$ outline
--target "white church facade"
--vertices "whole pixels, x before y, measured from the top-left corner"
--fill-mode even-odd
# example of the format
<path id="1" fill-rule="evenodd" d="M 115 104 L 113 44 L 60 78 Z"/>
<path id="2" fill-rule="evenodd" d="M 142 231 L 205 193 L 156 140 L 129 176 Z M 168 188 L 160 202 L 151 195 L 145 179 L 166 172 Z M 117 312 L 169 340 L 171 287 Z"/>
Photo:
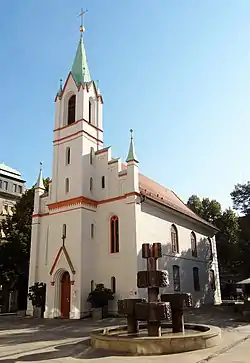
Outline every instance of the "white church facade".
<path id="1" fill-rule="evenodd" d="M 137 288 L 137 271 L 146 268 L 145 261 L 141 257 L 141 243 L 161 242 L 163 246 L 163 256 L 159 262 L 159 268 L 167 270 L 169 278 L 169 285 L 164 291 L 180 291 L 192 293 L 195 305 L 217 303 L 221 302 L 219 277 L 215 236 L 217 229 L 191 211 L 178 197 L 174 192 L 156 183 L 139 172 L 139 164 L 136 156 L 132 131 L 128 155 L 125 164 L 118 158 L 112 158 L 111 147 L 104 147 L 103 140 L 104 133 L 102 120 L 103 100 L 98 86 L 91 78 L 86 57 L 83 39 L 81 36 L 72 68 L 64 85 L 60 89 L 55 100 L 56 109 L 53 142 L 53 161 L 52 180 L 49 186 L 49 192 L 45 192 L 41 170 L 36 184 L 32 228 L 29 281 L 29 287 L 36 282 L 46 282 L 46 318 L 64 317 L 79 319 L 89 314 L 90 308 L 87 299 L 89 293 L 96 283 L 102 283 L 115 292 L 115 300 L 110 308 L 115 310 L 117 299 L 144 296 L 145 292 Z M 32 306 L 28 303 L 28 313 L 32 313 Z"/>

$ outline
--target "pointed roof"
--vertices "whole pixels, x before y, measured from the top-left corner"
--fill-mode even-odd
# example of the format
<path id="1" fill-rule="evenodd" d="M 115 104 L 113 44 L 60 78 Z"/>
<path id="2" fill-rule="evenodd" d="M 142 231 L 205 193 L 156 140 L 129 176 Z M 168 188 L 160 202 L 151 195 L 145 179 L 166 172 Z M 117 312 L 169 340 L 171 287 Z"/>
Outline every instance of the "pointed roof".
<path id="1" fill-rule="evenodd" d="M 36 183 L 35 188 L 45 189 L 43 181 L 42 170 L 42 164 L 40 161 L 40 170 L 38 178 Z"/>
<path id="2" fill-rule="evenodd" d="M 78 86 L 81 82 L 83 83 L 92 81 L 91 80 L 91 78 L 88 66 L 85 48 L 84 45 L 83 38 L 81 35 L 80 40 L 77 49 L 76 53 L 72 67 L 71 72 Z"/>
<path id="3" fill-rule="evenodd" d="M 138 160 L 136 156 L 134 144 L 133 137 L 133 131 L 134 130 L 130 129 L 131 137 L 129 150 L 128 155 L 126 161 L 126 162 L 133 161 L 138 162 Z"/>

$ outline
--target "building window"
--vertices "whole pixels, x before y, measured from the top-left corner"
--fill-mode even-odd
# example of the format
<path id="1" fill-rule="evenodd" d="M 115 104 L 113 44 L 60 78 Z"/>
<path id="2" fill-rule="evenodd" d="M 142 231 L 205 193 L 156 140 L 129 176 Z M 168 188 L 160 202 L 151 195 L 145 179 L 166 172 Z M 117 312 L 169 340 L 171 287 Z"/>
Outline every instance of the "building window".
<path id="1" fill-rule="evenodd" d="M 193 257 L 197 257 L 198 253 L 197 255 L 197 245 L 196 236 L 194 232 L 191 232 L 191 243 L 192 255 Z"/>
<path id="2" fill-rule="evenodd" d="M 17 184 L 13 184 L 13 192 L 16 193 L 17 191 Z"/>
<path id="3" fill-rule="evenodd" d="M 2 189 L 2 180 L 0 180 L 0 189 Z"/>
<path id="4" fill-rule="evenodd" d="M 111 278 L 111 291 L 114 293 L 116 293 L 116 279 L 113 275 Z"/>
<path id="5" fill-rule="evenodd" d="M 69 125 L 75 122 L 75 118 L 76 102 L 76 96 L 74 95 L 72 95 L 69 100 L 68 103 L 68 117 L 67 124 Z"/>
<path id="6" fill-rule="evenodd" d="M 89 123 L 92 123 L 92 106 L 93 108 L 91 100 L 89 100 Z"/>
<path id="7" fill-rule="evenodd" d="M 117 216 L 112 216 L 110 220 L 110 251 L 111 253 L 115 253 L 119 252 L 119 221 Z"/>
<path id="8" fill-rule="evenodd" d="M 101 179 L 102 187 L 103 188 L 105 188 L 105 176 L 102 176 L 102 181 Z"/>
<path id="9" fill-rule="evenodd" d="M 90 177 L 90 191 L 92 191 L 93 187 L 93 179 L 94 178 Z"/>
<path id="10" fill-rule="evenodd" d="M 71 152 L 70 147 L 67 147 L 66 150 L 66 165 L 69 165 L 71 161 Z"/>
<path id="11" fill-rule="evenodd" d="M 4 188 L 7 192 L 8 188 L 8 182 L 6 181 L 4 181 Z"/>
<path id="12" fill-rule="evenodd" d="M 91 292 L 95 291 L 94 290 L 94 280 L 91 280 Z"/>
<path id="13" fill-rule="evenodd" d="M 67 194 L 69 191 L 69 178 L 66 178 L 65 181 L 65 190 Z"/>
<path id="14" fill-rule="evenodd" d="M 66 237 L 67 232 L 67 228 L 66 224 L 63 224 L 62 233 L 62 235 L 65 239 Z"/>
<path id="15" fill-rule="evenodd" d="M 200 291 L 199 273 L 199 269 L 196 267 L 194 267 L 193 270 L 193 276 L 194 290 L 196 291 Z"/>
<path id="16" fill-rule="evenodd" d="M 22 186 L 18 186 L 19 192 L 21 195 L 23 190 L 22 187 Z"/>
<path id="17" fill-rule="evenodd" d="M 172 252 L 175 253 L 179 253 L 179 248 L 178 237 L 178 233 L 177 229 L 175 225 L 172 225 L 171 228 L 171 236 Z"/>
<path id="18" fill-rule="evenodd" d="M 90 163 L 92 166 L 93 162 L 94 149 L 92 146 L 90 149 Z"/>
<path id="19" fill-rule="evenodd" d="M 208 238 L 209 252 L 208 250 L 209 259 L 212 260 L 213 259 L 213 255 L 212 242 L 210 238 Z"/>
<path id="20" fill-rule="evenodd" d="M 178 265 L 173 265 L 173 284 L 174 292 L 179 292 L 180 290 L 180 269 Z"/>
<path id="21" fill-rule="evenodd" d="M 91 237 L 93 240 L 94 236 L 94 225 L 92 222 L 91 227 Z"/>

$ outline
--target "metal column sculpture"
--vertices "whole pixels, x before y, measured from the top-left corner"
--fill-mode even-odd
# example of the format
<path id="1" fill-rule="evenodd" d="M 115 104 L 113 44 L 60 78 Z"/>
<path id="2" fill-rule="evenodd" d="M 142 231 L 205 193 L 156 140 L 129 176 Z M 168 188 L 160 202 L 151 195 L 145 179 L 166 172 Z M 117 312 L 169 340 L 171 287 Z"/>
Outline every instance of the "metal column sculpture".
<path id="1" fill-rule="evenodd" d="M 189 294 L 180 293 L 162 294 L 160 301 L 159 292 L 159 288 L 162 287 L 167 286 L 168 282 L 166 271 L 157 270 L 157 262 L 158 258 L 162 257 L 161 243 L 157 243 L 149 244 L 147 243 L 142 245 L 142 258 L 147 259 L 147 270 L 137 272 L 137 284 L 138 288 L 148 288 L 148 302 L 144 299 L 126 299 L 118 301 L 118 313 L 127 316 L 128 333 L 136 335 L 139 331 L 139 321 L 147 321 L 148 336 L 161 336 L 161 321 L 167 319 L 171 319 L 171 314 L 170 309 L 172 312 L 172 328 L 173 332 L 180 332 L 184 331 L 183 306 L 185 300 L 187 306 L 191 306 L 191 295 Z M 169 307 L 165 302 L 170 302 L 171 310 Z"/>

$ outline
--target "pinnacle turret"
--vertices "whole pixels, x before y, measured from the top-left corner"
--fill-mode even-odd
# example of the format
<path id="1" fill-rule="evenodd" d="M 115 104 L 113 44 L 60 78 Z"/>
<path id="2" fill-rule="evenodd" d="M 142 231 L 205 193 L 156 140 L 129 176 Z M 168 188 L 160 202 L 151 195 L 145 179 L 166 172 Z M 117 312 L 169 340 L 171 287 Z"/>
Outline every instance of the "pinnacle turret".
<path id="1" fill-rule="evenodd" d="M 133 131 L 132 129 L 130 130 L 131 136 L 130 145 L 128 155 L 126 161 L 127 162 L 134 161 L 138 163 L 138 160 L 136 156 L 134 142 L 133 135 Z"/>
<path id="2" fill-rule="evenodd" d="M 44 189 L 45 189 L 43 181 L 42 170 L 42 164 L 40 161 L 40 170 L 38 178 L 36 183 L 35 188 Z"/>

